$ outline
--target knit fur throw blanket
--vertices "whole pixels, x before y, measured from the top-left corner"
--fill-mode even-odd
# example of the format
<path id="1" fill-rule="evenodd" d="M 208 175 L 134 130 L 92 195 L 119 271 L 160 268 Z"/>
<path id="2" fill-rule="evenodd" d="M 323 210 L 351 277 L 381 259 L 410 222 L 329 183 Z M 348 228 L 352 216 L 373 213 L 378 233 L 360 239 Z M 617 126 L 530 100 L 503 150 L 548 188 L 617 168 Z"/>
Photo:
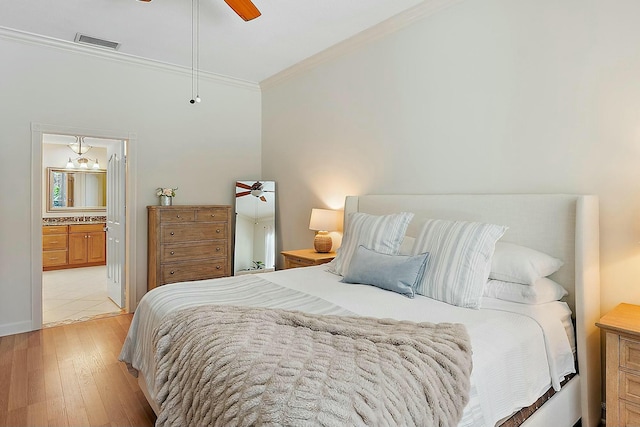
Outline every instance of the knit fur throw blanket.
<path id="1" fill-rule="evenodd" d="M 435 324 L 351 316 L 324 316 L 284 310 L 210 305 L 176 311 L 165 318 L 153 335 L 157 370 L 156 385 L 160 410 L 155 426 L 457 426 L 467 401 L 472 367 L 470 341 L 464 325 L 447 323 Z"/>

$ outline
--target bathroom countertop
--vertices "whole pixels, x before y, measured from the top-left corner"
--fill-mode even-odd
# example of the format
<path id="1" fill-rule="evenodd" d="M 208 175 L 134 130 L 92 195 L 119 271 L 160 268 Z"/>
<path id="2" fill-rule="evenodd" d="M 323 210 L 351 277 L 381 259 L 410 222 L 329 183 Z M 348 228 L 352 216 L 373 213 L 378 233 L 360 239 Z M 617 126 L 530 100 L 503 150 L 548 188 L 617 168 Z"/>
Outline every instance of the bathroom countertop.
<path id="1" fill-rule="evenodd" d="M 106 224 L 106 222 L 102 221 L 62 221 L 58 222 L 44 222 L 41 224 L 45 226 L 54 225 L 71 225 L 92 224 Z"/>
<path id="2" fill-rule="evenodd" d="M 67 221 L 51 222 L 47 222 L 43 221 L 42 224 L 44 226 L 50 226 L 67 225 L 98 224 L 106 224 L 106 222 L 104 221 Z"/>

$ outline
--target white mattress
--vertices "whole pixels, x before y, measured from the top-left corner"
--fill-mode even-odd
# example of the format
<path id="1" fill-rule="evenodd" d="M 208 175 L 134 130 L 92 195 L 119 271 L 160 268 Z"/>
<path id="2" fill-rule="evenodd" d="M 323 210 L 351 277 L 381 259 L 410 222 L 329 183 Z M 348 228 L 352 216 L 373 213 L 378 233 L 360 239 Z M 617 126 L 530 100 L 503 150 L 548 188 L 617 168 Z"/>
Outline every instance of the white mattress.
<path id="1" fill-rule="evenodd" d="M 369 286 L 340 283 L 340 277 L 327 272 L 324 265 L 222 279 L 164 285 L 146 294 L 138 307 L 120 357 L 141 372 L 153 399 L 153 355 L 151 349 L 151 332 L 160 319 L 170 311 L 190 306 L 212 303 L 274 307 L 330 314 L 351 314 L 393 318 L 401 320 L 462 323 L 466 326 L 472 341 L 474 367 L 472 372 L 470 400 L 459 426 L 489 427 L 523 407 L 529 406 L 552 385 L 557 389 L 566 374 L 575 372 L 572 347 L 566 331 L 572 331 L 569 307 L 562 302 L 531 306 L 484 298 L 480 311 L 453 306 L 420 296 L 413 299 Z M 255 276 L 273 283 L 259 286 L 251 282 Z"/>

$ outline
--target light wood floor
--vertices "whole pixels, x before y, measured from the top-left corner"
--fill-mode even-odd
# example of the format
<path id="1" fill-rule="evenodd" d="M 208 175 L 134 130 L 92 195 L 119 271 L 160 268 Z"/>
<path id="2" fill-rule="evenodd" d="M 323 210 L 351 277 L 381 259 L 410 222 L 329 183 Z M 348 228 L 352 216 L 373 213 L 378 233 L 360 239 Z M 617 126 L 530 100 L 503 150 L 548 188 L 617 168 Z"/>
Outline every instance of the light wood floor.
<path id="1" fill-rule="evenodd" d="M 0 426 L 152 426 L 156 418 L 139 387 L 135 378 L 127 372 L 126 366 L 117 359 L 133 315 L 119 315 L 111 317 L 44 329 L 0 338 Z"/>

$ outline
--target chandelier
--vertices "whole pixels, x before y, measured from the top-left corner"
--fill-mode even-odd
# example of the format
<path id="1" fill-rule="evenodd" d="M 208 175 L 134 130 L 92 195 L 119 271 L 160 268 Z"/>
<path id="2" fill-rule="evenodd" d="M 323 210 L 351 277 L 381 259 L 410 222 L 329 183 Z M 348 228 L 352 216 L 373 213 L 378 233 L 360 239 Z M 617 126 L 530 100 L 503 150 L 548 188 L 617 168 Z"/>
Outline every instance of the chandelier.
<path id="1" fill-rule="evenodd" d="M 92 147 L 84 143 L 84 136 L 75 136 L 75 142 L 69 144 L 68 146 L 74 153 L 77 157 L 75 159 L 69 158 L 66 168 L 75 168 L 74 162 L 77 163 L 79 168 L 84 169 L 89 169 L 88 163 L 93 162 L 92 168 L 97 170 L 100 166 L 97 158 L 94 160 L 84 156 Z"/>

